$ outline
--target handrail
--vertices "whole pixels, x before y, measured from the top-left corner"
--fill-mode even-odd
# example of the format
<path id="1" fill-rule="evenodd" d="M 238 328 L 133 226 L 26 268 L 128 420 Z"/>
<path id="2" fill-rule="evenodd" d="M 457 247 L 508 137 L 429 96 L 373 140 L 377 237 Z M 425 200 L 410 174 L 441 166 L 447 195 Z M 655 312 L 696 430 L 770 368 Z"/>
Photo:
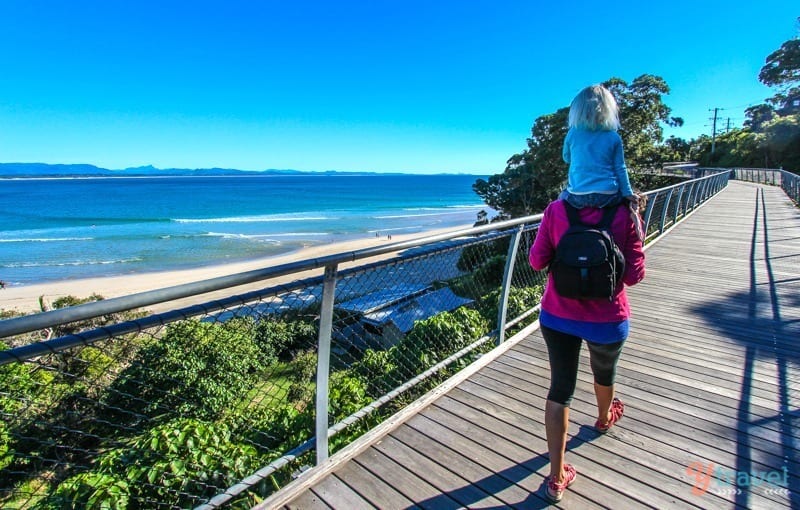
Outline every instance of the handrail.
<path id="1" fill-rule="evenodd" d="M 734 168 L 732 171 L 734 179 L 765 184 L 779 185 L 792 200 L 796 204 L 800 205 L 800 175 L 781 169 L 738 168 Z"/>

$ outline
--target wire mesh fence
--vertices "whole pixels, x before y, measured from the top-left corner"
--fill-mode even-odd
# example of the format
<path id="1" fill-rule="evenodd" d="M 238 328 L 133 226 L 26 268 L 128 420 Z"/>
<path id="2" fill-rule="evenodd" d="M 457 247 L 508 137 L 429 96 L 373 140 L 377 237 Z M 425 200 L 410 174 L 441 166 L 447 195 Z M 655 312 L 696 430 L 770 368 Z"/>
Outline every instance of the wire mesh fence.
<path id="1" fill-rule="evenodd" d="M 0 506 L 7 508 L 249 508 L 289 482 L 303 470 L 346 445 L 495 346 L 497 342 L 534 321 L 547 274 L 533 271 L 526 260 L 541 216 L 534 216 L 405 244 L 379 257 L 352 256 L 359 264 L 345 268 L 336 257 L 324 262 L 325 274 L 279 281 L 266 273 L 261 288 L 237 294 L 233 286 L 226 297 L 160 313 L 114 306 L 114 300 L 81 305 L 72 298 L 52 305 L 80 317 L 80 321 L 45 321 L 60 312 L 0 321 L 0 473 Z M 727 172 L 648 193 L 646 232 L 654 237 L 727 184 Z"/>

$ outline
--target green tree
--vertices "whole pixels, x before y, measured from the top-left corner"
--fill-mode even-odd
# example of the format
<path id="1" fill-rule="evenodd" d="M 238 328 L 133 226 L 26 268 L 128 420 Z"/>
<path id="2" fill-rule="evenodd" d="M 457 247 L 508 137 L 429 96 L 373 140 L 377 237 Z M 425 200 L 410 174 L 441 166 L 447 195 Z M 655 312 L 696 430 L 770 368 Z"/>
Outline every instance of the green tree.
<path id="1" fill-rule="evenodd" d="M 800 114 L 780 116 L 766 124 L 764 130 L 765 143 L 767 151 L 767 159 L 772 161 L 771 167 L 782 167 L 792 170 L 797 173 L 800 172 Z"/>
<path id="2" fill-rule="evenodd" d="M 763 144 L 764 136 L 756 134 L 747 129 L 734 129 L 717 137 L 715 152 L 712 157 L 710 149 L 710 138 L 704 138 L 703 152 L 698 159 L 701 166 L 712 167 L 756 167 L 765 165 Z"/>
<path id="3" fill-rule="evenodd" d="M 286 361 L 291 359 L 291 351 L 315 346 L 317 337 L 317 329 L 315 325 L 298 317 L 292 317 L 285 319 L 273 319 L 265 316 L 256 324 L 255 341 L 263 351 L 265 363 L 271 363 L 280 358 Z"/>
<path id="4" fill-rule="evenodd" d="M 786 115 L 798 111 L 790 105 L 790 100 L 800 98 L 800 38 L 794 38 L 783 43 L 780 48 L 767 56 L 765 64 L 760 71 L 758 78 L 764 85 L 777 88 L 778 92 L 768 101 L 776 110 L 779 115 Z"/>
<path id="5" fill-rule="evenodd" d="M 670 136 L 660 148 L 660 159 L 664 162 L 672 161 L 674 162 L 691 160 L 691 143 L 679 137 Z"/>
<path id="6" fill-rule="evenodd" d="M 661 152 L 659 147 L 663 140 L 663 124 L 674 126 L 683 125 L 683 119 L 676 117 L 670 117 L 671 110 L 663 101 L 663 96 L 669 94 L 670 90 L 665 80 L 657 76 L 646 74 L 636 78 L 629 84 L 618 78 L 612 78 L 603 84 L 614 94 L 619 106 L 621 127 L 619 132 L 624 144 L 626 164 L 633 169 L 657 166 L 663 161 L 660 156 Z"/>
<path id="7" fill-rule="evenodd" d="M 763 132 L 764 125 L 773 119 L 776 114 L 774 109 L 770 105 L 764 104 L 748 107 L 745 111 L 746 119 L 743 124 L 744 127 L 755 133 Z"/>

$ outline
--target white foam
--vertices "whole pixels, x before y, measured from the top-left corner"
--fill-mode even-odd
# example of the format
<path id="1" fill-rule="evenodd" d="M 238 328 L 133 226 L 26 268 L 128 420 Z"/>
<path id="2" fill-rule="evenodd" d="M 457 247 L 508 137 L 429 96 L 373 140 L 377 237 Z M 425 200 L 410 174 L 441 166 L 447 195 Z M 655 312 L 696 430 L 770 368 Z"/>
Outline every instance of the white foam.
<path id="1" fill-rule="evenodd" d="M 92 240 L 95 238 L 89 237 L 67 237 L 63 238 L 31 238 L 9 239 L 0 239 L 0 242 L 5 242 L 9 243 L 16 242 L 56 242 L 79 241 L 85 241 Z"/>

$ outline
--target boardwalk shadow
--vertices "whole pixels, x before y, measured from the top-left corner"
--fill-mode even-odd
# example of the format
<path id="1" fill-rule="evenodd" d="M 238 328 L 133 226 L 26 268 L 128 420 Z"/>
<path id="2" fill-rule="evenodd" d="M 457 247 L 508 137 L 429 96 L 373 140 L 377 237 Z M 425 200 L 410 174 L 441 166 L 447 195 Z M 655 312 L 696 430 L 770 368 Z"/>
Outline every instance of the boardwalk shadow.
<path id="1" fill-rule="evenodd" d="M 722 299 L 709 300 L 691 311 L 705 319 L 706 323 L 719 331 L 721 335 L 745 346 L 745 355 L 742 361 L 742 375 L 737 416 L 740 426 L 736 433 L 737 453 L 736 473 L 754 473 L 764 468 L 753 468 L 753 459 L 758 456 L 753 451 L 751 437 L 758 437 L 759 431 L 751 429 L 767 424 L 776 425 L 780 432 L 780 440 L 772 454 L 784 460 L 784 465 L 770 466 L 776 473 L 785 468 L 787 459 L 798 459 L 800 445 L 795 437 L 795 432 L 800 424 L 800 411 L 791 409 L 792 377 L 789 373 L 791 367 L 800 365 L 800 346 L 797 341 L 800 334 L 797 327 L 798 321 L 783 318 L 781 306 L 796 309 L 800 301 L 798 294 L 784 291 L 780 287 L 796 282 L 795 278 L 778 281 L 774 277 L 772 264 L 774 260 L 796 257 L 800 253 L 771 258 L 769 228 L 763 189 L 758 190 L 754 211 L 749 262 L 750 283 L 748 291 L 731 294 Z M 772 416 L 756 420 L 751 419 L 753 392 L 755 387 L 754 374 L 756 363 L 762 361 L 774 363 L 776 371 L 778 413 Z M 791 494 L 800 494 L 799 473 L 792 473 L 789 468 L 788 488 Z M 735 499 L 738 506 L 749 507 L 750 487 L 742 487 Z M 800 499 L 791 496 L 791 508 L 800 510 Z M 759 283 L 758 274 L 766 274 L 766 281 Z"/>
<path id="2" fill-rule="evenodd" d="M 422 501 L 416 501 L 414 506 L 407 508 L 421 508 L 443 510 L 457 509 L 473 506 L 486 497 L 486 494 L 497 494 L 515 484 L 519 484 L 536 473 L 549 465 L 549 459 L 547 453 L 542 453 L 530 459 L 504 469 L 482 479 L 473 481 L 463 487 L 445 492 Z M 496 510 L 514 508 L 525 510 L 532 510 L 546 508 L 552 505 L 544 495 L 544 482 L 542 481 L 536 491 L 530 492 L 525 501 L 511 502 L 507 505 L 497 506 L 487 506 L 481 503 L 480 508 L 487 510 Z M 567 452 L 576 449 L 585 443 L 599 436 L 593 428 L 583 425 L 577 435 L 573 436 L 567 443 Z M 476 488 L 485 494 L 478 496 Z"/>

